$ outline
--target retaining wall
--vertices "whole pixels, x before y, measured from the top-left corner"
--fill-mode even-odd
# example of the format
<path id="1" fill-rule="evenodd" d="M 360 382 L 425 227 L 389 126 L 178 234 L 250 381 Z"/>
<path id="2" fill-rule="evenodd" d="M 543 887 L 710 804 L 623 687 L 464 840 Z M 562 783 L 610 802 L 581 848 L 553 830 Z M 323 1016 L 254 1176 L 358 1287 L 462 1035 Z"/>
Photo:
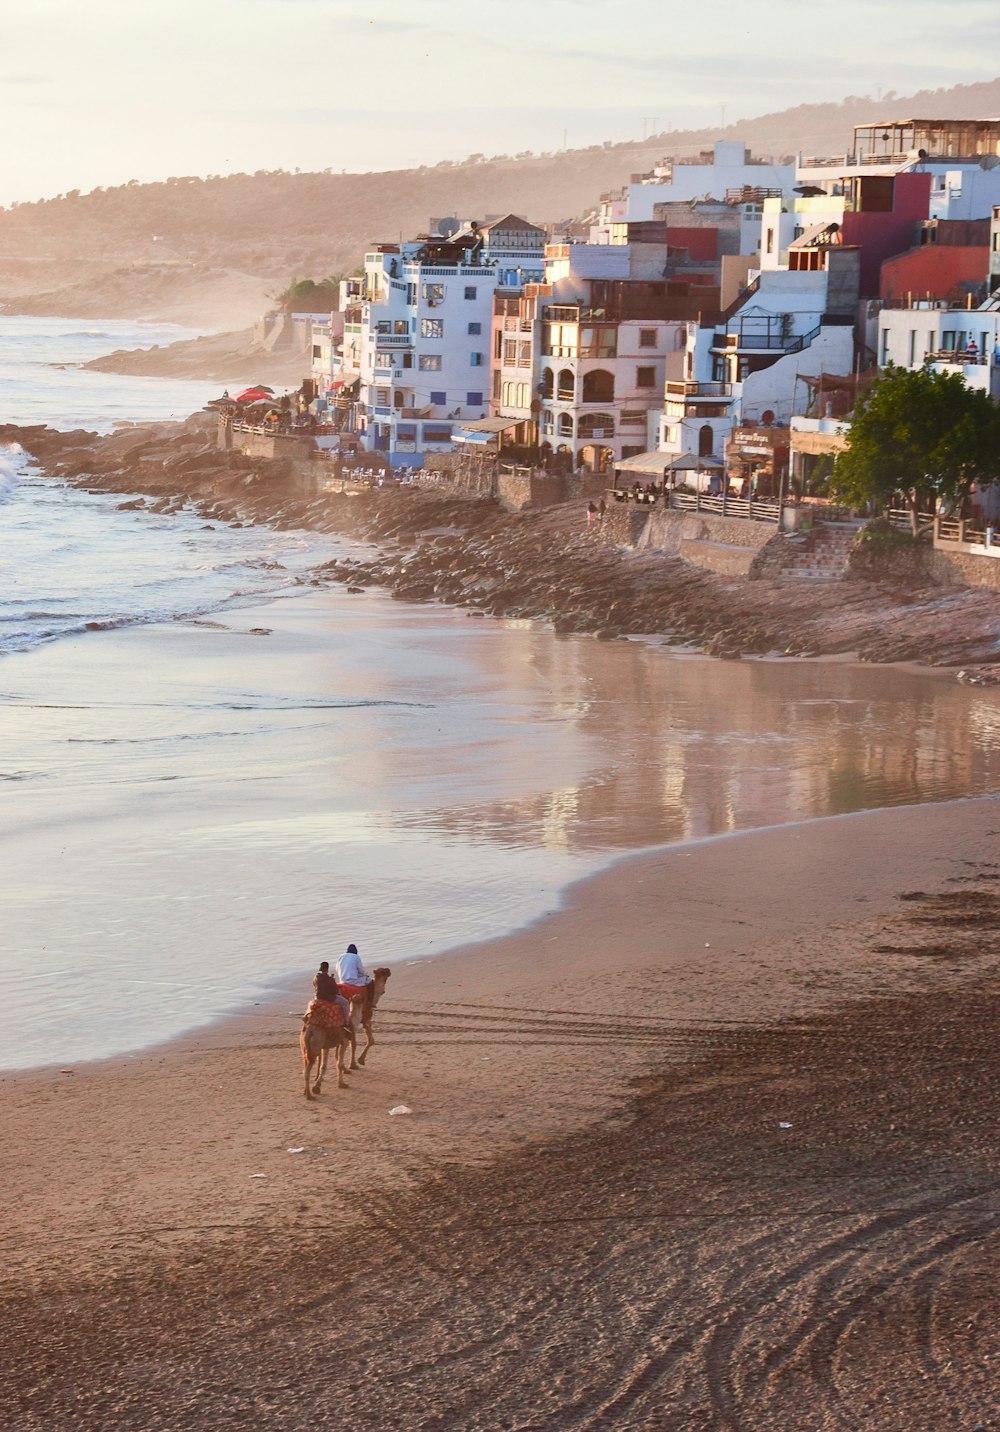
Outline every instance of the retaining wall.
<path id="1" fill-rule="evenodd" d="M 928 566 L 933 579 L 945 584 L 984 588 L 1000 592 L 1000 557 L 987 556 L 936 547 L 930 555 Z"/>

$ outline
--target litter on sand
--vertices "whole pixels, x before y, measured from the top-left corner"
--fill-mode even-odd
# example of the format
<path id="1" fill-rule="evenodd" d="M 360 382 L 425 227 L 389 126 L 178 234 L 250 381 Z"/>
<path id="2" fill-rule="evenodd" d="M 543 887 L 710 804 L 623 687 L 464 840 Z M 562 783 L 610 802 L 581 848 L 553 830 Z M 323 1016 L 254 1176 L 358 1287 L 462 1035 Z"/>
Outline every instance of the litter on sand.
<path id="1" fill-rule="evenodd" d="M 298 1147 L 289 1147 L 286 1151 L 290 1154 L 302 1154 L 305 1150 L 303 1145 Z"/>
<path id="2" fill-rule="evenodd" d="M 401 1104 L 390 1109 L 389 1112 L 390 1116 L 403 1115 L 409 1115 L 413 1113 L 412 1109 L 405 1105 Z"/>
<path id="3" fill-rule="evenodd" d="M 779 1128 L 786 1130 L 793 1127 L 792 1123 L 791 1122 L 779 1122 Z"/>
<path id="4" fill-rule="evenodd" d="M 267 1175 L 263 1173 L 256 1173 L 249 1176 L 252 1179 L 266 1179 Z"/>

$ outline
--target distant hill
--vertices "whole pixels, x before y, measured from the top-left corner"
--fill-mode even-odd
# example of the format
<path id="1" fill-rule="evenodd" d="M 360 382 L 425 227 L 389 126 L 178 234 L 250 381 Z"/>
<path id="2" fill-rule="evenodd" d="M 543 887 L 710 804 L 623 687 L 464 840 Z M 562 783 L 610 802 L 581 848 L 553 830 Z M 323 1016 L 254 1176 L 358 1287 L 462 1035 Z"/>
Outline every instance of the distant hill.
<path id="1" fill-rule="evenodd" d="M 674 131 L 631 143 L 520 157 L 501 156 L 401 171 L 354 174 L 272 172 L 205 178 L 187 176 L 65 195 L 0 211 L 0 303 L 12 311 L 170 319 L 198 326 L 244 327 L 293 279 L 355 271 L 369 242 L 408 236 L 424 228 L 430 215 L 480 215 L 513 211 L 540 222 L 561 224 L 593 209 L 601 196 L 664 157 L 691 157 L 720 137 L 745 140 L 757 156 L 835 155 L 848 149 L 854 124 L 909 117 L 975 117 L 1000 113 L 1000 80 L 883 99 L 849 97 L 839 104 L 807 105 L 734 123 L 724 130 Z"/>

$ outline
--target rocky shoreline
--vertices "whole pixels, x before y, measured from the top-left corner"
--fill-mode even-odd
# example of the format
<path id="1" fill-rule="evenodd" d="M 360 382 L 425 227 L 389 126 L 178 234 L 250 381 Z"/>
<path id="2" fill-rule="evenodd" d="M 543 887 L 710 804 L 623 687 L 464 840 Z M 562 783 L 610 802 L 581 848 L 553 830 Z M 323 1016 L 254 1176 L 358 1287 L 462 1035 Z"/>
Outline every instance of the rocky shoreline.
<path id="1" fill-rule="evenodd" d="M 199 413 L 184 423 L 134 426 L 108 436 L 10 425 L 0 428 L 0 440 L 21 445 L 49 474 L 90 490 L 127 494 L 129 503 L 167 512 L 191 506 L 209 522 L 260 523 L 344 534 L 374 545 L 370 559 L 331 562 L 314 580 L 345 583 L 352 591 L 378 584 L 405 601 L 439 601 L 493 616 L 548 621 L 558 633 L 582 633 L 605 639 L 643 636 L 698 648 L 714 656 L 854 657 L 865 662 L 912 662 L 955 669 L 960 679 L 981 683 L 1000 679 L 1000 596 L 987 591 L 931 584 L 902 586 L 856 578 L 814 584 L 723 576 L 658 552 L 639 552 L 612 544 L 599 524 L 587 528 L 579 502 L 513 514 L 491 499 L 473 498 L 432 487 L 325 491 L 289 463 L 254 461 L 216 448 L 214 415 Z"/>

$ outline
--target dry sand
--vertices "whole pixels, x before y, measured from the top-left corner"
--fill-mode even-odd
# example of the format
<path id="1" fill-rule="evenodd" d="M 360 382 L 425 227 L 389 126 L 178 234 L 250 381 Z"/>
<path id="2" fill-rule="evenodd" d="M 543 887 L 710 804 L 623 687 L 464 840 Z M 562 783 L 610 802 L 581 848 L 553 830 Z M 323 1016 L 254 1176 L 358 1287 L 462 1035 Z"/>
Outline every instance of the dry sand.
<path id="1" fill-rule="evenodd" d="M 180 1044 L 66 1073 L 54 1067 L 3 1079 L 4 1286 L 0 1423 L 8 1428 L 395 1428 L 928 1429 L 998 1427 L 997 1010 L 1000 804 L 979 800 L 855 815 L 725 838 L 630 859 L 570 891 L 564 907 L 532 928 L 484 947 L 394 968 L 367 1069 L 308 1104 L 302 1096 L 295 1034 L 312 970 L 293 994 Z"/>

